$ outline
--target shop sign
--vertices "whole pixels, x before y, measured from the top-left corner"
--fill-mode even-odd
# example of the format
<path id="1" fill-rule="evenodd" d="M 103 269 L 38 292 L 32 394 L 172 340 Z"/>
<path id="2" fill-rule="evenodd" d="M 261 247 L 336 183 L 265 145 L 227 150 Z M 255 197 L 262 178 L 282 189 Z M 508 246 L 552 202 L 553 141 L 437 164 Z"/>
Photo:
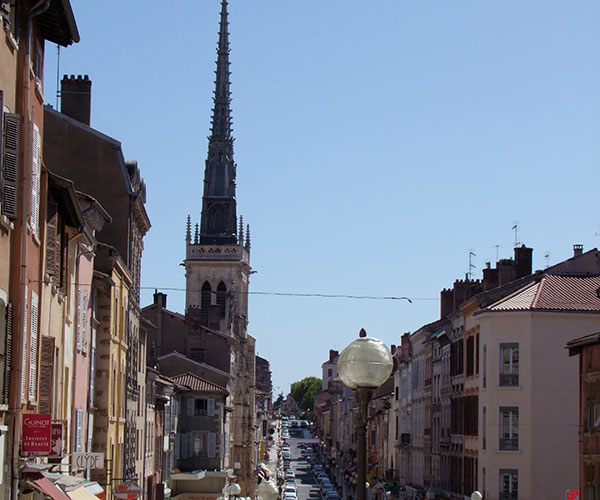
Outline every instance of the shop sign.
<path id="1" fill-rule="evenodd" d="M 133 500 L 139 498 L 142 492 L 140 487 L 136 483 L 132 481 L 128 481 L 115 486 L 112 491 L 114 497 L 120 500 Z"/>
<path id="2" fill-rule="evenodd" d="M 51 422 L 51 447 L 50 456 L 54 458 L 62 458 L 63 454 L 63 424 L 59 422 Z"/>
<path id="3" fill-rule="evenodd" d="M 74 452 L 71 457 L 71 464 L 75 470 L 104 469 L 104 454 L 100 452 Z"/>
<path id="4" fill-rule="evenodd" d="M 47 456 L 51 454 L 51 441 L 52 437 L 51 428 L 51 415 L 47 414 L 39 414 L 25 413 L 22 418 L 22 429 L 21 450 L 23 454 Z"/>

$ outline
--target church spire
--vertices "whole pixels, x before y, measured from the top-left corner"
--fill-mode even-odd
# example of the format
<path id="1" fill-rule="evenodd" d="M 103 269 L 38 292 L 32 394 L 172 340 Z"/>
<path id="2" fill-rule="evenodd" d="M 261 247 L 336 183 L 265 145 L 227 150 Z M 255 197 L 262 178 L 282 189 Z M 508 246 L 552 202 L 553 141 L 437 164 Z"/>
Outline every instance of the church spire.
<path id="1" fill-rule="evenodd" d="M 200 244 L 233 244 L 237 242 L 235 187 L 236 166 L 233 157 L 233 143 L 232 132 L 229 57 L 228 4 L 227 0 L 221 0 L 221 7 L 219 37 L 217 49 L 217 62 L 211 132 L 209 139 L 208 154 L 205 166 L 203 203 L 200 232 Z"/>

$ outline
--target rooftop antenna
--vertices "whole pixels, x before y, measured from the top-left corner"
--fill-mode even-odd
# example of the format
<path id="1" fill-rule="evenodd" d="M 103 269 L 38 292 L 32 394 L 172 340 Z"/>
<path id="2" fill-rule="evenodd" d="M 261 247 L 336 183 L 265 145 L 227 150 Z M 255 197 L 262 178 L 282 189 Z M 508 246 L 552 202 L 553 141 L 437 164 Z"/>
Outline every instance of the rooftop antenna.
<path id="1" fill-rule="evenodd" d="M 546 268 L 550 267 L 549 266 L 550 251 L 546 251 L 544 255 L 544 257 L 546 261 Z"/>
<path id="2" fill-rule="evenodd" d="M 518 221 L 515 221 L 513 226 L 512 228 L 515 232 L 515 238 L 514 247 L 516 247 L 519 245 L 518 234 Z"/>
<path id="3" fill-rule="evenodd" d="M 496 248 L 496 263 L 498 262 L 499 256 L 499 247 L 503 245 L 497 244 L 492 246 Z"/>
<path id="4" fill-rule="evenodd" d="M 59 107 L 60 85 L 60 45 L 57 44 L 57 62 L 56 83 L 56 110 L 59 111 Z"/>
<path id="5" fill-rule="evenodd" d="M 468 274 L 468 279 L 471 280 L 472 276 L 472 271 L 471 271 L 475 266 L 476 265 L 472 264 L 472 257 L 477 255 L 471 250 L 469 252 L 469 266 L 467 276 Z"/>

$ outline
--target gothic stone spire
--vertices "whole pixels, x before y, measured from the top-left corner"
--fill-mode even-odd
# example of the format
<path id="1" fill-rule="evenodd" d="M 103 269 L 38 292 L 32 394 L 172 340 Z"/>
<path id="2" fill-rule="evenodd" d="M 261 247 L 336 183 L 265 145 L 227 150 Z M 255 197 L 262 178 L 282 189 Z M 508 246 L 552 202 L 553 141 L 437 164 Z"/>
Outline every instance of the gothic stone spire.
<path id="1" fill-rule="evenodd" d="M 221 7 L 220 25 L 217 52 L 217 63 L 211 133 L 209 139 L 208 154 L 205 166 L 203 203 L 202 210 L 200 233 L 200 244 L 233 244 L 237 242 L 235 186 L 236 165 L 233 159 L 233 143 L 231 121 L 230 95 L 229 42 L 227 0 L 222 0 Z"/>

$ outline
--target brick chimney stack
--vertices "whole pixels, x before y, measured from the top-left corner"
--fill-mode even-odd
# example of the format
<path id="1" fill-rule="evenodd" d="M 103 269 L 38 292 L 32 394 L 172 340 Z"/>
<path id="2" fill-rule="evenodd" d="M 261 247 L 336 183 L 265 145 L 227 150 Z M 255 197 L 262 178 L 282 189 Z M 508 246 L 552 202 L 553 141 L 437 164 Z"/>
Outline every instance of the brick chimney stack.
<path id="1" fill-rule="evenodd" d="M 583 245 L 581 244 L 577 244 L 573 245 L 573 249 L 574 255 L 572 256 L 576 257 L 579 256 L 583 254 Z"/>
<path id="2" fill-rule="evenodd" d="M 70 76 L 64 75 L 61 84 L 61 113 L 62 113 L 86 125 L 90 126 L 91 102 L 91 81 L 87 75 Z"/>

